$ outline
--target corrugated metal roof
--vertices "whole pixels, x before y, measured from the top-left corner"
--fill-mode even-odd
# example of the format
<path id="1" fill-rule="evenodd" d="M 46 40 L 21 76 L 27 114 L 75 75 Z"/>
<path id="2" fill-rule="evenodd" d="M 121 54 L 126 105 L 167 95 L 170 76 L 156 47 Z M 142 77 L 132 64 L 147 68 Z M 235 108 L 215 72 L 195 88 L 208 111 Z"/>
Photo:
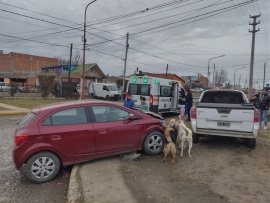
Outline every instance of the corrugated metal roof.
<path id="1" fill-rule="evenodd" d="M 2 75 L 0 73 L 0 78 L 4 78 L 15 79 L 27 79 L 27 77 L 23 76 L 7 75 L 3 74 L 5 75 Z"/>

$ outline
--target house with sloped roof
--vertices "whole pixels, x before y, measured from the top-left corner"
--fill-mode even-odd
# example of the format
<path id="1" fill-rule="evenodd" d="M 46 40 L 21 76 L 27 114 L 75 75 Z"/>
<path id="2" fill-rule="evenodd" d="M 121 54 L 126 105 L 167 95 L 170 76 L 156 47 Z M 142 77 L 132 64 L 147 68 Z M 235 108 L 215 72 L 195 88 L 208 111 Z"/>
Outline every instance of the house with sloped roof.
<path id="1" fill-rule="evenodd" d="M 80 80 L 82 76 L 82 65 L 59 65 L 57 66 L 42 67 L 40 72 L 55 74 L 56 78 L 55 80 L 59 83 L 55 89 L 57 89 L 56 92 L 59 92 L 59 96 L 61 97 L 65 97 L 65 90 L 67 86 L 74 86 L 74 90 L 79 83 L 80 85 Z M 93 63 L 89 64 L 85 64 L 85 90 L 88 92 L 89 87 L 92 82 L 103 82 L 103 81 L 106 77 L 106 76 L 101 69 L 96 63 Z M 69 78 L 69 70 L 70 72 L 70 81 Z"/>
<path id="2" fill-rule="evenodd" d="M 99 64 L 93 63 L 89 64 L 85 64 L 85 86 L 86 88 L 89 87 L 92 82 L 101 83 L 102 83 L 107 76 L 104 73 L 98 65 Z M 71 74 L 74 75 L 81 75 L 82 73 L 82 65 L 79 65 L 71 71 Z"/>

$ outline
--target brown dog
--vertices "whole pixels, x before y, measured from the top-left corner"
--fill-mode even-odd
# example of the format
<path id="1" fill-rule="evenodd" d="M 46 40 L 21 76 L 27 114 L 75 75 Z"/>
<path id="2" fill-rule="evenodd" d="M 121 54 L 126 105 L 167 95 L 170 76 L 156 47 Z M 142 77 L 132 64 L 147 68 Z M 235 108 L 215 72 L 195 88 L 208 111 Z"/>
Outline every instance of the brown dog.
<path id="1" fill-rule="evenodd" d="M 171 131 L 172 132 L 176 131 L 172 128 L 175 127 L 175 119 L 171 119 L 169 123 L 169 126 L 165 129 L 165 133 L 164 133 L 166 140 L 166 144 L 164 146 L 164 151 L 163 149 L 164 155 L 164 161 L 166 161 L 168 154 L 171 153 L 173 157 L 172 162 L 173 163 L 175 163 L 176 159 L 176 148 L 175 144 L 172 139 L 171 135 Z"/>

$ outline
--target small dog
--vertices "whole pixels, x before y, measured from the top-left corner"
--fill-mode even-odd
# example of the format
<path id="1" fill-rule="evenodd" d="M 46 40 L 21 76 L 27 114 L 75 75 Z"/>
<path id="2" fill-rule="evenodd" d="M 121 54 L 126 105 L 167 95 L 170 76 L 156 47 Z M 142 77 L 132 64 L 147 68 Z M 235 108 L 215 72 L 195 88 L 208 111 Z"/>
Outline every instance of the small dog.
<path id="1" fill-rule="evenodd" d="M 165 133 L 164 133 L 166 140 L 166 144 L 165 142 L 163 153 L 164 151 L 164 162 L 165 162 L 169 153 L 171 153 L 173 157 L 172 162 L 174 164 L 176 160 L 176 144 L 175 146 L 176 141 L 177 137 L 176 139 L 177 133 L 176 135 L 174 127 L 175 129 L 176 120 L 174 119 L 170 119 L 168 127 L 165 129 Z"/>
<path id="2" fill-rule="evenodd" d="M 186 126 L 182 120 L 181 119 L 178 123 L 178 139 L 180 139 L 179 150 L 181 147 L 181 153 L 180 155 L 182 158 L 183 154 L 183 150 L 185 150 L 186 146 L 187 141 L 189 146 L 188 154 L 189 152 L 189 157 L 191 157 L 191 151 L 193 140 L 192 135 L 192 131 Z"/>

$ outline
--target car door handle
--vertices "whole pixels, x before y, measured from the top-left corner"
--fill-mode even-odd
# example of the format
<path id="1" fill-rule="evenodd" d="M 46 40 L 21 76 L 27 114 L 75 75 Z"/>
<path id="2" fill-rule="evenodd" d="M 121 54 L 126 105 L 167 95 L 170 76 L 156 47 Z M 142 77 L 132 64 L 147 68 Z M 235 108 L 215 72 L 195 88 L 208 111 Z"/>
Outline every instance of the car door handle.
<path id="1" fill-rule="evenodd" d="M 52 140 L 61 140 L 61 139 L 60 135 L 51 135 L 50 138 Z"/>
<path id="2" fill-rule="evenodd" d="M 106 134 L 107 132 L 107 130 L 101 129 L 103 130 L 98 130 L 98 133 L 101 134 Z"/>

